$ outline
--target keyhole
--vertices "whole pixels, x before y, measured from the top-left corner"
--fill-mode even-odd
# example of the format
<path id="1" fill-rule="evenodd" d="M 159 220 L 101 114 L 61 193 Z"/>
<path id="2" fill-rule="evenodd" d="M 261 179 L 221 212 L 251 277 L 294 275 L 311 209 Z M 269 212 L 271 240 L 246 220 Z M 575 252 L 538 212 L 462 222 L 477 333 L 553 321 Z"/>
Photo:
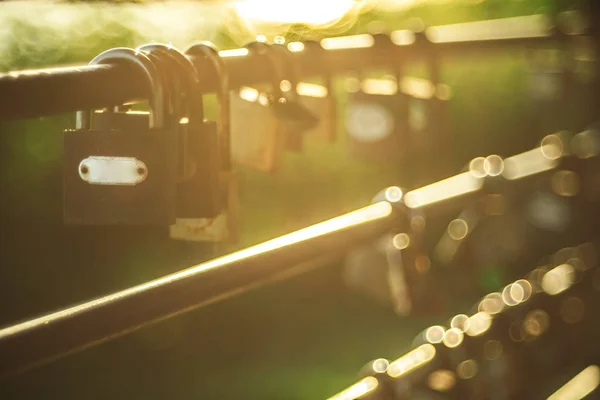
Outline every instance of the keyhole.
<path id="1" fill-rule="evenodd" d="M 89 170 L 87 166 L 86 165 L 82 165 L 80 169 L 80 172 L 85 175 L 86 174 L 88 174 Z"/>

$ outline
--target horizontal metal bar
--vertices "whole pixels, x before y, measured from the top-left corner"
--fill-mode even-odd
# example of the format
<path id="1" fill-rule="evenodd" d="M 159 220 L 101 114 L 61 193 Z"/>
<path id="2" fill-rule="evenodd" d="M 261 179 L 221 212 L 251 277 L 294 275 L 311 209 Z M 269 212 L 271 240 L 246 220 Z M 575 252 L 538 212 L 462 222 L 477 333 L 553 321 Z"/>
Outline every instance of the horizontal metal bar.
<path id="1" fill-rule="evenodd" d="M 339 256 L 353 246 L 376 238 L 399 223 L 398 214 L 389 202 L 382 201 L 306 228 L 143 284 L 56 312 L 8 327 L 0 330 L 0 376 L 11 375 L 71 353 L 138 329 L 143 326 L 247 290 L 270 281 L 283 278 L 303 271 L 310 267 Z"/>
<path id="2" fill-rule="evenodd" d="M 512 18 L 447 26 L 431 27 L 419 34 L 404 30 L 391 32 L 388 39 L 379 35 L 359 35 L 342 38 L 323 39 L 322 43 L 325 50 L 297 43 L 290 53 L 296 66 L 299 78 L 318 76 L 328 73 L 333 74 L 378 67 L 392 67 L 406 60 L 432 53 L 446 54 L 490 51 L 505 51 L 515 48 L 534 46 L 564 39 L 563 35 L 553 29 L 543 16 L 527 16 L 516 20 Z M 9 72 L 0 76 L 0 119 L 16 119 L 50 115 L 84 109 L 99 108 L 147 97 L 142 80 L 126 66 L 80 66 Z M 230 84 L 232 88 L 266 82 L 271 79 L 263 57 L 249 55 L 235 56 L 235 51 L 224 58 L 226 68 L 230 76 Z M 192 58 L 200 71 L 208 71 L 199 88 L 204 92 L 214 92 L 217 88 L 217 77 L 212 75 L 210 61 L 199 58 Z"/>

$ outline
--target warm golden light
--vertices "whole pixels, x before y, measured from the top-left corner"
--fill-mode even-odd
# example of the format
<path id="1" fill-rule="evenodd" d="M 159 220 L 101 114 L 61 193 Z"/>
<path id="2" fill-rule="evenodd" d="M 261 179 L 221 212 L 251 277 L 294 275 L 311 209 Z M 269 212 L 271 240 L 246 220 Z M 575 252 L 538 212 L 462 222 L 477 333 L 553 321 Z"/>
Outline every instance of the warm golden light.
<path id="1" fill-rule="evenodd" d="M 477 157 L 473 159 L 472 159 L 469 164 L 469 171 L 475 176 L 479 178 L 483 178 L 487 175 L 485 170 L 484 167 L 485 157 Z"/>
<path id="2" fill-rule="evenodd" d="M 577 400 L 582 399 L 596 389 L 600 384 L 600 367 L 594 365 L 590 365 L 573 378 L 551 395 L 549 396 L 547 400 Z"/>
<path id="3" fill-rule="evenodd" d="M 524 279 L 520 279 L 515 282 L 511 287 L 510 295 L 517 303 L 521 303 L 526 301 L 530 298 L 533 291 L 532 286 L 530 282 Z"/>
<path id="4" fill-rule="evenodd" d="M 383 358 L 379 358 L 379 359 L 374 360 L 372 364 L 372 370 L 376 373 L 385 373 L 389 365 L 389 361 L 388 360 Z"/>
<path id="5" fill-rule="evenodd" d="M 415 41 L 415 37 L 414 33 L 410 30 L 406 29 L 407 30 L 398 30 L 391 32 L 390 36 L 391 40 L 395 45 L 402 46 L 413 44 Z"/>
<path id="6" fill-rule="evenodd" d="M 500 19 L 457 24 L 431 27 L 426 30 L 427 37 L 434 43 L 461 42 L 463 41 L 486 40 L 496 40 L 529 37 L 540 37 L 549 36 L 551 25 L 547 16 L 541 14 L 521 17 L 504 18 Z"/>
<path id="7" fill-rule="evenodd" d="M 552 169 L 558 165 L 558 160 L 555 158 L 549 158 L 544 155 L 541 148 L 537 148 L 514 156 L 509 157 L 504 160 L 504 166 L 503 177 L 509 180 L 514 180 L 537 174 Z"/>
<path id="8" fill-rule="evenodd" d="M 300 42 L 291 42 L 289 43 L 288 43 L 287 47 L 290 52 L 300 52 L 304 51 L 305 47 L 304 43 Z"/>
<path id="9" fill-rule="evenodd" d="M 504 169 L 504 164 L 503 160 L 500 156 L 496 155 L 491 155 L 486 157 L 483 163 L 483 167 L 485 172 L 488 176 L 499 176 Z"/>
<path id="10" fill-rule="evenodd" d="M 450 324 L 452 328 L 460 330 L 461 332 L 465 332 L 469 329 L 470 325 L 470 320 L 468 316 L 464 314 L 459 314 L 455 316 L 451 319 L 451 324 Z"/>
<path id="11" fill-rule="evenodd" d="M 189 118 L 185 117 L 184 117 L 180 119 L 179 123 L 182 124 L 188 124 L 189 122 Z"/>
<path id="12" fill-rule="evenodd" d="M 486 312 L 479 312 L 474 315 L 470 317 L 470 322 L 469 327 L 466 332 L 467 335 L 472 336 L 478 336 L 484 333 L 491 327 L 492 319 L 490 315 Z"/>
<path id="13" fill-rule="evenodd" d="M 328 91 L 326 87 L 321 85 L 303 82 L 298 82 L 296 89 L 298 95 L 303 96 L 320 98 L 324 98 L 328 96 Z"/>
<path id="14" fill-rule="evenodd" d="M 218 52 L 219 56 L 224 58 L 231 57 L 241 57 L 246 56 L 249 54 L 249 50 L 246 48 L 239 48 L 237 49 L 222 50 Z"/>
<path id="15" fill-rule="evenodd" d="M 504 303 L 508 306 L 514 306 L 523 302 L 527 301 L 531 295 L 533 290 L 530 282 L 526 280 L 522 279 L 508 285 L 503 289 L 502 294 L 502 299 Z"/>
<path id="16" fill-rule="evenodd" d="M 438 202 L 470 193 L 478 190 L 482 187 L 483 183 L 482 179 L 476 177 L 468 171 L 435 183 L 406 193 L 404 200 L 406 205 L 410 208 L 421 208 Z"/>
<path id="17" fill-rule="evenodd" d="M 452 221 L 449 223 L 447 230 L 448 235 L 454 240 L 463 240 L 467 235 L 469 230 L 467 224 L 465 220 L 460 218 Z"/>
<path id="18" fill-rule="evenodd" d="M 391 363 L 390 364 L 387 370 L 387 374 L 392 378 L 396 378 L 425 364 L 434 358 L 436 353 L 435 347 L 431 344 L 424 344 L 404 355 Z"/>
<path id="19" fill-rule="evenodd" d="M 444 345 L 449 348 L 455 348 L 459 346 L 463 342 L 464 338 L 463 331 L 459 329 L 455 328 L 451 328 L 444 333 L 443 342 Z"/>
<path id="20" fill-rule="evenodd" d="M 551 184 L 553 191 L 557 194 L 561 196 L 570 197 L 574 196 L 578 194 L 580 189 L 579 176 L 576 172 L 566 170 L 562 170 L 556 172 L 552 175 Z"/>
<path id="21" fill-rule="evenodd" d="M 242 18 L 252 22 L 265 23 L 282 23 L 287 24 L 300 23 L 315 27 L 332 23 L 343 17 L 354 7 L 361 4 L 352 0 L 329 0 L 325 1 L 317 0 L 304 0 L 300 2 L 273 0 L 243 0 L 232 3 L 238 15 Z"/>
<path id="22" fill-rule="evenodd" d="M 360 88 L 364 93 L 376 95 L 393 95 L 397 93 L 397 85 L 395 81 L 388 79 L 364 79 L 360 84 Z"/>
<path id="23" fill-rule="evenodd" d="M 566 154 L 565 146 L 560 133 L 545 136 L 542 140 L 540 146 L 541 151 L 543 155 L 549 159 L 555 160 Z"/>
<path id="24" fill-rule="evenodd" d="M 401 189 L 400 188 L 395 186 L 390 186 L 392 187 L 388 187 L 385 191 L 385 197 L 387 201 L 392 202 L 397 202 L 401 200 L 402 198 L 403 193 Z"/>
<path id="25" fill-rule="evenodd" d="M 347 388 L 341 392 L 329 398 L 328 400 L 354 400 L 364 396 L 373 391 L 377 388 L 378 384 L 378 380 L 373 377 L 366 377 L 357 383 Z"/>
<path id="26" fill-rule="evenodd" d="M 501 294 L 496 292 L 497 293 L 491 293 L 485 296 L 483 300 L 479 304 L 478 311 L 487 313 L 491 315 L 496 314 L 502 311 L 504 307 L 504 303 Z"/>
<path id="27" fill-rule="evenodd" d="M 285 79 L 280 82 L 280 87 L 281 91 L 286 92 L 288 92 L 292 90 L 292 84 L 289 80 L 285 80 Z"/>
<path id="28" fill-rule="evenodd" d="M 436 88 L 434 84 L 430 81 L 426 79 L 421 78 L 409 77 L 403 77 L 400 81 L 400 90 L 402 93 L 418 99 L 430 99 L 434 97 L 436 92 Z"/>
<path id="29" fill-rule="evenodd" d="M 448 370 L 438 370 L 431 373 L 428 378 L 428 384 L 430 388 L 439 392 L 446 392 L 452 389 L 456 382 L 455 376 L 453 372 Z"/>
<path id="30" fill-rule="evenodd" d="M 575 270 L 570 264 L 562 264 L 545 273 L 541 281 L 542 290 L 548 294 L 553 295 L 559 294 L 570 287 L 575 282 Z"/>
<path id="31" fill-rule="evenodd" d="M 320 43 L 323 48 L 327 50 L 334 50 L 356 48 L 368 48 L 374 46 L 374 39 L 372 35 L 368 34 L 362 34 L 358 35 L 339 37 L 326 38 L 322 39 Z"/>
<path id="32" fill-rule="evenodd" d="M 392 243 L 395 248 L 399 250 L 403 250 L 407 248 L 410 244 L 410 238 L 408 234 L 404 233 L 400 233 L 400 234 L 395 235 L 393 239 L 392 238 Z"/>
<path id="33" fill-rule="evenodd" d="M 548 314 L 544 310 L 538 309 L 529 312 L 526 316 L 523 324 L 523 328 L 526 334 L 530 335 L 532 337 L 536 337 L 540 336 L 545 333 L 549 326 L 550 322 L 550 318 Z"/>
<path id="34" fill-rule="evenodd" d="M 258 90 L 253 88 L 247 87 L 241 87 L 239 91 L 239 96 L 244 100 L 251 102 L 256 102 L 258 99 L 260 94 Z"/>
<path id="35" fill-rule="evenodd" d="M 445 331 L 445 329 L 441 326 L 433 326 L 429 328 L 428 328 L 425 333 L 425 339 L 430 343 L 441 343 L 444 337 Z"/>

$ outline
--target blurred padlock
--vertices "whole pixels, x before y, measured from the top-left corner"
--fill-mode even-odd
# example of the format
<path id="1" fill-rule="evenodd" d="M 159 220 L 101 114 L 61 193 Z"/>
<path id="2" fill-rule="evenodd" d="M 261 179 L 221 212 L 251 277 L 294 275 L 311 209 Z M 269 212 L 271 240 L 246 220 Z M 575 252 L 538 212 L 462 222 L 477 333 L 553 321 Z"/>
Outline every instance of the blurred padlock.
<path id="1" fill-rule="evenodd" d="M 250 87 L 243 87 L 238 91 L 231 94 L 231 110 L 232 114 L 231 129 L 232 143 L 231 147 L 233 161 L 264 172 L 273 172 L 279 169 L 283 163 L 286 146 L 287 136 L 300 135 L 305 131 L 315 126 L 317 121 L 316 117 L 296 101 L 285 96 L 281 88 L 282 84 L 286 80 L 282 71 L 281 58 L 277 54 L 278 50 L 262 42 L 253 42 L 246 46 L 251 56 L 266 60 L 266 65 L 273 79 L 269 94 Z"/>
<path id="2" fill-rule="evenodd" d="M 115 48 L 102 53 L 92 60 L 90 64 L 125 63 L 139 70 L 145 77 L 148 89 L 150 114 L 124 114 L 119 116 L 122 122 L 118 127 L 95 128 L 89 111 L 78 111 L 76 129 L 64 131 L 64 220 L 66 224 L 117 225 L 168 225 L 175 221 L 176 212 L 177 164 L 177 135 L 166 125 L 165 104 L 165 87 L 157 67 L 146 55 L 129 48 Z"/>
<path id="3" fill-rule="evenodd" d="M 280 79 L 274 75 L 271 89 L 272 93 L 265 93 L 251 87 L 242 87 L 238 90 L 231 92 L 230 98 L 231 112 L 231 153 L 232 161 L 245 166 L 265 172 L 273 172 L 281 168 L 283 162 L 285 149 L 285 139 L 279 128 L 279 123 L 274 106 L 283 97 L 280 87 Z M 247 51 L 250 57 L 262 55 L 255 49 L 251 50 L 248 45 Z"/>
<path id="4" fill-rule="evenodd" d="M 200 43 L 191 47 L 185 52 L 191 56 L 203 58 L 214 67 L 214 71 L 219 81 L 219 88 L 217 95 L 219 102 L 219 111 L 217 125 L 220 146 L 221 163 L 219 167 L 220 173 L 220 188 L 219 192 L 224 202 L 223 211 L 213 218 L 178 218 L 175 224 L 170 227 L 170 234 L 172 238 L 181 240 L 196 241 L 223 242 L 234 243 L 238 236 L 237 217 L 239 202 L 237 186 L 237 177 L 231 166 L 230 133 L 230 105 L 228 76 L 223 62 L 215 46 L 210 43 Z"/>

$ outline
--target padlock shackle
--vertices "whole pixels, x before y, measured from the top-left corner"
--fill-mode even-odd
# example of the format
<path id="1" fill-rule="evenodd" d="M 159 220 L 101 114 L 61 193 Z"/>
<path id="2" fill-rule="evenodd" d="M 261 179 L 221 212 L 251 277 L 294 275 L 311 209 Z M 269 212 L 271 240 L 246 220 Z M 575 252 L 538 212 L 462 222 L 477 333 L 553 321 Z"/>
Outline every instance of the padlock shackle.
<path id="1" fill-rule="evenodd" d="M 189 154 L 188 129 L 187 125 L 181 125 L 180 121 L 183 116 L 204 123 L 204 111 L 202 97 L 198 89 L 198 73 L 194 64 L 179 50 L 173 46 L 156 43 L 148 43 L 136 49 L 146 53 L 151 58 L 157 59 L 166 69 L 166 79 L 170 83 L 168 97 L 171 102 L 172 109 L 169 110 L 169 116 L 173 118 L 168 122 L 179 133 L 176 138 L 177 142 L 177 149 L 180 159 L 180 180 L 184 181 L 194 174 L 190 162 L 191 158 Z"/>
<path id="2" fill-rule="evenodd" d="M 202 120 L 204 119 L 204 111 L 201 97 L 197 95 L 198 91 L 197 89 L 199 80 L 197 70 L 194 64 L 179 50 L 173 46 L 157 43 L 149 43 L 137 48 L 137 50 L 153 55 L 159 56 L 163 61 L 163 57 L 167 60 L 174 62 L 175 66 L 170 72 L 170 75 L 174 76 L 178 82 L 185 81 L 183 85 L 180 84 L 173 94 L 179 97 L 185 97 L 187 101 L 183 104 L 190 106 L 186 111 L 191 113 L 193 117 Z M 179 71 L 174 70 L 179 68 Z M 180 70 L 182 73 L 178 73 Z"/>
<path id="3" fill-rule="evenodd" d="M 149 121 L 149 125 L 150 129 L 162 129 L 165 125 L 165 109 L 164 104 L 165 88 L 163 80 L 158 70 L 150 58 L 143 53 L 130 48 L 121 47 L 107 50 L 101 53 L 92 60 L 88 65 L 126 63 L 136 65 L 143 73 L 147 81 L 149 108 L 150 108 Z M 90 128 L 90 119 L 89 112 L 86 119 L 84 111 L 78 111 L 77 116 L 78 128 Z"/>
<path id="4" fill-rule="evenodd" d="M 272 85 L 273 86 L 272 90 L 275 97 L 275 101 L 284 98 L 281 88 L 281 82 L 285 79 L 279 65 L 278 57 L 275 53 L 276 51 L 273 47 L 263 42 L 254 41 L 249 43 L 245 46 L 251 54 L 253 54 L 265 57 L 268 62 L 268 67 L 271 71 L 271 77 L 273 78 Z"/>
<path id="5" fill-rule="evenodd" d="M 215 74 L 219 82 L 219 86 L 217 92 L 217 96 L 219 104 L 219 112 L 217 124 L 217 128 L 219 133 L 221 156 L 223 171 L 231 171 L 231 141 L 230 124 L 231 112 L 229 92 L 230 92 L 229 79 L 229 75 L 224 62 L 219 53 L 219 49 L 211 42 L 205 41 L 194 44 L 187 49 L 185 53 L 191 56 L 202 57 L 212 63 Z"/>

